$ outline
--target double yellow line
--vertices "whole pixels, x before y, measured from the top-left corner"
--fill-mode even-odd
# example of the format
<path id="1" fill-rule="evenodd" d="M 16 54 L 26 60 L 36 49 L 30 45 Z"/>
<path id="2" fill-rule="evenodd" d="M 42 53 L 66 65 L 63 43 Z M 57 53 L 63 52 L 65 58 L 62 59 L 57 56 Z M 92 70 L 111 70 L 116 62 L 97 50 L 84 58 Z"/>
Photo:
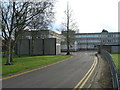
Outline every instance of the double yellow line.
<path id="1" fill-rule="evenodd" d="M 74 90 L 76 90 L 77 88 L 81 89 L 79 88 L 83 88 L 83 87 L 87 81 L 90 77 L 96 67 L 96 66 L 98 62 L 96 56 L 94 60 L 94 61 L 91 67 L 87 73 L 85 75 L 78 83 L 73 89 Z"/>
<path id="2" fill-rule="evenodd" d="M 71 57 L 63 60 L 52 63 L 47 65 L 43 66 L 30 70 L 25 71 L 20 73 L 9 76 L 8 76 L 1 78 L 0 79 L 0 80 L 4 80 L 8 79 L 22 75 L 28 73 L 38 70 L 49 67 L 54 65 L 68 60 L 74 56 L 71 56 Z"/>
<path id="3" fill-rule="evenodd" d="M 94 60 L 94 61 L 90 69 L 89 70 L 82 79 L 82 80 L 79 81 L 77 85 L 72 89 L 75 90 L 78 88 L 82 88 L 90 77 L 94 70 L 98 62 L 96 56 Z M 70 59 L 65 59 L 61 61 L 60 61 L 50 64 L 44 66 L 34 69 L 30 70 L 20 73 L 13 75 L 2 78 L 0 78 L 0 80 L 4 80 L 8 79 L 22 75 L 28 73 L 38 70 L 51 66 L 65 61 Z"/>

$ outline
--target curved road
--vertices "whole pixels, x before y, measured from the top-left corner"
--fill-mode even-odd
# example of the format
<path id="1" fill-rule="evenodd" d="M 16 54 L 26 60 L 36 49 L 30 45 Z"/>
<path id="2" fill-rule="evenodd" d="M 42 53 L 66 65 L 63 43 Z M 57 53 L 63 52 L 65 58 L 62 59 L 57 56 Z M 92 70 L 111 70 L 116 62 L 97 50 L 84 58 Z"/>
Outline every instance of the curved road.
<path id="1" fill-rule="evenodd" d="M 76 55 L 75 56 L 71 58 L 70 59 L 53 65 L 45 68 L 28 73 L 15 77 L 8 79 L 2 81 L 2 84 L 3 88 L 71 88 L 75 87 L 78 83 L 85 75 L 91 67 L 94 61 L 95 53 L 97 52 L 77 52 L 72 54 Z"/>

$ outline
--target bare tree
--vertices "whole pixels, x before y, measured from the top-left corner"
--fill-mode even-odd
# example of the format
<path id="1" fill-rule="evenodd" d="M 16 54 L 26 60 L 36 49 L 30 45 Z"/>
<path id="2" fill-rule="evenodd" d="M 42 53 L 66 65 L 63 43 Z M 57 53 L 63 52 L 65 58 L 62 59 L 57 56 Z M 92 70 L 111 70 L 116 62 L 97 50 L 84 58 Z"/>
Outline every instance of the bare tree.
<path id="1" fill-rule="evenodd" d="M 55 1 L 56 0 L 46 0 L 48 1 L 44 1 L 44 3 L 46 6 L 45 10 L 44 8 L 44 13 L 41 13 L 37 15 L 33 18 L 32 19 L 28 26 L 30 29 L 34 29 L 45 30 L 49 28 L 50 25 L 51 27 L 51 24 L 54 20 L 54 13 L 53 9 Z M 36 6 L 40 8 L 41 7 L 43 3 L 39 2 L 39 4 L 38 2 Z M 34 8 L 34 5 L 33 6 Z M 34 11 L 33 12 L 34 14 Z"/>
<path id="2" fill-rule="evenodd" d="M 34 40 L 36 37 L 36 33 L 37 35 L 38 30 L 47 30 L 51 25 L 54 20 L 54 13 L 53 9 L 55 1 L 56 0 L 46 0 L 48 1 L 44 1 L 44 3 L 46 6 L 45 10 L 44 8 L 44 13 L 41 13 L 37 15 L 33 18 L 32 19 L 29 24 L 28 27 L 28 28 L 33 30 L 31 32 L 32 42 L 32 52 L 33 54 L 34 44 Z M 33 5 L 33 7 L 36 6 L 40 8 L 42 6 L 43 2 L 39 2 L 39 3 L 36 4 L 38 5 Z M 35 12 L 34 10 L 33 13 Z"/>
<path id="3" fill-rule="evenodd" d="M 40 15 L 46 12 L 46 8 L 49 8 L 48 3 L 46 3 L 47 1 L 34 2 L 21 2 L 17 1 L 13 2 L 6 1 L 5 3 L 5 1 L 1 1 L 0 8 L 1 13 L 0 18 L 1 16 L 0 21 L 0 26 L 2 30 L 2 36 L 6 42 L 7 46 L 8 46 L 7 49 L 7 58 L 8 56 L 6 63 L 6 65 L 11 65 L 11 61 L 13 60 L 12 53 L 14 47 L 16 42 L 19 38 L 26 27 L 31 23 L 32 19 L 38 15 Z"/>
<path id="4" fill-rule="evenodd" d="M 72 41 L 73 37 L 71 36 L 73 36 L 71 32 L 72 31 L 78 31 L 79 30 L 77 24 L 73 18 L 72 11 L 72 10 L 69 6 L 68 1 L 67 4 L 67 8 L 65 12 L 66 19 L 63 19 L 66 21 L 62 23 L 63 25 L 63 30 L 66 31 L 66 35 L 64 36 L 66 36 L 67 50 L 67 54 L 65 55 L 70 55 L 70 42 Z"/>

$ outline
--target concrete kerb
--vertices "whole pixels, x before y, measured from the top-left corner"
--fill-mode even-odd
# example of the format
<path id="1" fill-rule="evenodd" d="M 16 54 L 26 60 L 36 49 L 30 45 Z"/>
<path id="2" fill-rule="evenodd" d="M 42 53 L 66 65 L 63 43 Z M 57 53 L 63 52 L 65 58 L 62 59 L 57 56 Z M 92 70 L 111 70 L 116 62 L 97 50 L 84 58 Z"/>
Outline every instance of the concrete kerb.
<path id="1" fill-rule="evenodd" d="M 94 70 L 93 76 L 91 80 L 91 82 L 88 88 L 92 88 L 93 84 L 94 86 L 94 81 L 98 73 L 98 70 L 96 70 L 100 67 L 98 63 L 95 71 Z M 95 57 L 97 57 L 98 62 L 99 64 L 99 57 L 97 53 L 96 52 Z"/>
<path id="2" fill-rule="evenodd" d="M 99 63 L 97 68 L 99 69 L 97 71 L 98 72 L 95 78 L 94 84 L 93 84 L 94 86 L 92 88 L 112 88 L 112 82 L 111 81 L 112 81 L 111 72 L 107 70 L 110 70 L 109 64 L 108 64 L 107 60 L 105 60 L 100 54 L 97 54 L 98 60 L 99 60 Z M 108 76 L 107 76 L 108 75 Z M 95 84 L 95 85 L 94 84 Z"/>

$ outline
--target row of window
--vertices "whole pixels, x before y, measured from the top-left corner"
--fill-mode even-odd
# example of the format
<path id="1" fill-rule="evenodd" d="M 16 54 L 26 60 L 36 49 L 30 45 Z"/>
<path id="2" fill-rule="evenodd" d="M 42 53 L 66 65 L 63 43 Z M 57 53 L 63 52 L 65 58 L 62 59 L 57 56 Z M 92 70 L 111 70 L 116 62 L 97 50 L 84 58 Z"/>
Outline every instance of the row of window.
<path id="1" fill-rule="evenodd" d="M 114 42 L 116 43 L 120 41 L 117 39 L 113 39 L 111 40 L 102 40 L 104 41 L 98 40 L 77 40 L 78 43 L 97 43 L 104 42 L 105 43 L 106 42 L 110 43 L 111 42 L 115 43 Z"/>
<path id="2" fill-rule="evenodd" d="M 96 48 L 96 45 L 78 45 L 78 48 Z"/>
<path id="3" fill-rule="evenodd" d="M 108 35 L 104 34 L 102 35 L 100 34 L 97 34 L 93 35 L 77 35 L 74 37 L 79 38 L 93 38 L 106 37 L 120 37 L 120 35 L 118 34 L 106 34 Z"/>
<path id="4" fill-rule="evenodd" d="M 77 35 L 74 37 L 79 38 L 88 38 L 90 37 L 95 38 L 93 37 L 97 38 L 95 37 L 100 37 L 100 35 Z"/>
<path id="5" fill-rule="evenodd" d="M 78 43 L 96 43 L 100 42 L 100 40 L 77 40 Z"/>
<path id="6" fill-rule="evenodd" d="M 117 39 L 115 40 L 107 40 L 107 42 L 119 42 L 119 40 Z"/>
<path id="7" fill-rule="evenodd" d="M 37 35 L 33 37 L 40 38 L 54 38 L 61 39 L 61 38 L 56 36 L 43 34 L 44 35 Z M 28 35 L 25 36 L 27 39 L 32 39 L 32 36 Z M 24 38 L 24 36 L 22 37 Z"/>

